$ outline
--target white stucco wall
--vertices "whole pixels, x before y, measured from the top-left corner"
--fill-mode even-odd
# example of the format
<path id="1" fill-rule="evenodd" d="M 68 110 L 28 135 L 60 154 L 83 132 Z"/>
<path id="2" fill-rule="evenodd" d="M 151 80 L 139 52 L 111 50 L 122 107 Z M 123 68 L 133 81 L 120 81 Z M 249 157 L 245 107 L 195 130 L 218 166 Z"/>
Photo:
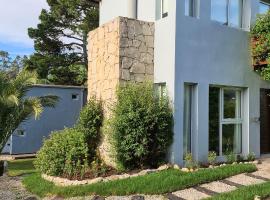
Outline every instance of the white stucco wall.
<path id="1" fill-rule="evenodd" d="M 110 21 L 119 16 L 132 18 L 136 19 L 137 17 L 137 5 L 136 0 L 102 0 L 100 4 L 100 25 Z"/>
<path id="2" fill-rule="evenodd" d="M 269 83 L 262 80 L 253 70 L 251 64 L 249 37 L 249 33 L 250 23 L 255 21 L 259 6 L 259 0 L 245 0 L 243 15 L 243 29 L 231 28 L 211 20 L 211 0 L 200 0 L 200 19 L 184 16 L 184 1 L 180 0 L 169 0 L 169 12 L 167 17 L 156 21 L 155 26 L 156 31 L 155 36 L 155 83 L 162 83 L 166 82 L 169 94 L 171 98 L 174 107 L 175 123 L 174 130 L 175 134 L 170 156 L 172 162 L 182 164 L 183 152 L 183 131 L 184 83 L 196 83 L 195 95 L 197 100 L 195 107 L 195 111 L 196 115 L 194 119 L 196 121 L 193 133 L 193 153 L 195 158 L 201 160 L 206 160 L 208 153 L 209 129 L 208 124 L 209 114 L 209 86 L 211 85 L 243 87 L 243 105 L 244 113 L 243 121 L 243 153 L 254 152 L 260 156 L 260 124 L 257 120 L 260 116 L 260 88 L 270 88 Z M 103 7 L 101 7 L 102 23 L 107 20 L 117 16 L 124 16 L 128 17 L 137 16 L 140 20 L 151 21 L 155 19 L 155 8 L 159 0 L 138 0 L 138 12 L 134 13 L 134 8 L 130 9 L 131 0 L 103 0 Z"/>

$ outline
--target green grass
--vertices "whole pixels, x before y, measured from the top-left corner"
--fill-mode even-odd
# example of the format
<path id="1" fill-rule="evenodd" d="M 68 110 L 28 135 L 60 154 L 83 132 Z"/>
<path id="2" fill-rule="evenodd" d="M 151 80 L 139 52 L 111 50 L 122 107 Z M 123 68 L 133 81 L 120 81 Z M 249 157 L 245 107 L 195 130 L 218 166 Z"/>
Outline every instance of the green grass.
<path id="1" fill-rule="evenodd" d="M 40 174 L 36 173 L 29 175 L 24 178 L 23 183 L 29 191 L 41 197 L 48 195 L 58 195 L 63 197 L 67 197 L 84 196 L 95 194 L 104 196 L 117 195 L 146 194 L 162 194 L 175 191 L 194 186 L 200 184 L 222 179 L 238 174 L 246 172 L 251 172 L 256 171 L 256 166 L 252 164 L 241 164 L 237 165 L 229 165 L 218 168 L 212 169 L 205 169 L 192 173 L 185 173 L 178 170 L 173 170 L 173 169 L 151 174 L 145 176 L 137 177 L 132 178 L 123 180 L 118 180 L 104 183 L 100 183 L 89 185 L 80 186 L 60 187 L 56 186 L 50 182 L 46 181 L 41 178 Z"/>
<path id="2" fill-rule="evenodd" d="M 255 196 L 259 196 L 263 198 L 268 197 L 270 194 L 270 182 L 265 183 L 256 185 L 255 185 L 244 187 L 243 187 L 232 192 L 220 194 L 211 198 L 208 199 L 210 200 L 249 200 L 253 200 Z"/>
<path id="3" fill-rule="evenodd" d="M 36 171 L 33 164 L 34 159 L 21 159 L 23 160 L 19 160 L 9 161 L 8 164 L 8 175 L 11 176 L 19 176 L 29 174 L 35 172 L 37 172 Z"/>

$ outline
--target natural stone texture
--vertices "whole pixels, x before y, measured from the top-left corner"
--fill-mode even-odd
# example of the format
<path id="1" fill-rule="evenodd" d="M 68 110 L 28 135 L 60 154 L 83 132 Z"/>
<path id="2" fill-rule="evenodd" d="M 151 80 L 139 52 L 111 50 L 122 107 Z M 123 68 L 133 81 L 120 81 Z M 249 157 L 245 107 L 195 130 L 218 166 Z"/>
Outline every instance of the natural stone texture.
<path id="1" fill-rule="evenodd" d="M 88 38 L 88 58 L 89 62 L 88 71 L 88 97 L 95 96 L 103 101 L 105 114 L 105 118 L 110 117 L 110 109 L 114 104 L 116 100 L 115 92 L 118 85 L 128 81 L 141 82 L 148 80 L 153 80 L 154 68 L 154 23 L 146 22 L 128 18 L 118 17 L 112 21 L 90 32 Z M 99 148 L 100 154 L 104 160 L 108 165 L 115 166 L 115 162 L 112 155 L 110 146 L 108 141 L 111 137 L 105 133 Z"/>

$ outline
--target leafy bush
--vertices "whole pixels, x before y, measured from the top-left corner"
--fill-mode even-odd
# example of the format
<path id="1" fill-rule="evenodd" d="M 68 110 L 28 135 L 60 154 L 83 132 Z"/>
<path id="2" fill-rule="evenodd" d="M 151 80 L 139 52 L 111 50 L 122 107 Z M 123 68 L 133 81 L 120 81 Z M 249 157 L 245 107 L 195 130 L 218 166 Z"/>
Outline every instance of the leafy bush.
<path id="1" fill-rule="evenodd" d="M 217 155 L 217 153 L 213 151 L 212 151 L 208 153 L 208 161 L 210 165 L 214 165 L 216 161 Z"/>
<path id="2" fill-rule="evenodd" d="M 93 155 L 95 153 L 100 140 L 100 128 L 102 125 L 103 117 L 102 106 L 101 102 L 97 101 L 93 96 L 88 102 L 87 104 L 82 110 L 80 114 L 79 119 L 75 127 L 78 130 L 86 135 L 89 146 L 89 150 L 90 150 L 89 154 Z"/>
<path id="3" fill-rule="evenodd" d="M 270 80 L 270 49 L 268 48 L 270 43 L 270 12 L 266 13 L 257 17 L 256 22 L 252 27 L 251 29 L 252 47 L 252 55 L 254 60 L 254 64 L 263 64 L 266 60 L 268 64 L 264 67 L 259 70 L 258 70 L 261 76 L 266 80 Z"/>
<path id="4" fill-rule="evenodd" d="M 153 84 L 148 82 L 140 84 L 129 83 L 119 87 L 117 91 L 117 96 L 118 100 L 113 111 L 113 116 L 111 122 L 114 145 L 117 160 L 119 165 L 125 169 L 129 169 L 145 167 L 155 167 L 165 161 L 168 148 L 172 142 L 173 132 L 173 119 L 171 107 L 167 96 L 160 98 L 157 97 L 154 92 L 154 88 Z"/>
<path id="5" fill-rule="evenodd" d="M 85 134 L 75 129 L 64 129 L 64 130 L 53 133 L 50 138 L 45 141 L 43 146 L 37 154 L 37 158 L 34 163 L 36 168 L 43 173 L 54 176 L 63 176 L 72 177 L 80 175 L 81 177 L 84 175 L 85 171 L 88 166 L 89 155 L 88 153 L 89 151 L 87 142 L 87 138 Z"/>
<path id="6" fill-rule="evenodd" d="M 99 142 L 100 134 L 100 128 L 102 124 L 102 108 L 101 103 L 96 100 L 95 98 L 91 98 L 86 106 L 82 110 L 78 121 L 75 128 L 67 129 L 53 133 L 49 139 L 45 141 L 43 146 L 38 153 L 35 163 L 36 168 L 43 173 L 48 175 L 59 176 L 64 176 L 70 178 L 79 176 L 83 177 L 85 173 L 91 162 L 98 159 L 97 153 L 96 149 Z"/>
<path id="7" fill-rule="evenodd" d="M 231 164 L 232 163 L 236 162 L 237 161 L 237 157 L 235 153 L 234 155 L 234 152 L 227 152 L 225 155 L 227 163 Z"/>
<path id="8" fill-rule="evenodd" d="M 184 157 L 185 165 L 185 167 L 189 169 L 193 169 L 198 168 L 198 164 L 197 162 L 193 160 L 193 156 L 192 153 L 186 153 Z"/>
<path id="9" fill-rule="evenodd" d="M 250 152 L 247 156 L 247 161 L 254 161 L 256 158 L 256 156 L 254 152 Z"/>

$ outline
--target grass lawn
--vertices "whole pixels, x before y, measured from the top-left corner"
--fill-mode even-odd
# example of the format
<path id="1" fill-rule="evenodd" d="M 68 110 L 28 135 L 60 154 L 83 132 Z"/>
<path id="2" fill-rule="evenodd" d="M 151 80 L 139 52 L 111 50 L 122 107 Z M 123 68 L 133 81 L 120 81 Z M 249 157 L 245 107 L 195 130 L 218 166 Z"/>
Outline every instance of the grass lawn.
<path id="1" fill-rule="evenodd" d="M 77 186 L 63 187 L 59 187 L 49 182 L 42 179 L 40 174 L 36 173 L 29 175 L 24 178 L 23 183 L 29 191 L 41 197 L 48 195 L 58 195 L 63 197 L 67 197 L 84 196 L 95 194 L 104 196 L 117 195 L 146 194 L 162 194 L 175 191 L 194 186 L 200 184 L 222 179 L 238 174 L 246 172 L 251 172 L 256 171 L 256 166 L 252 164 L 240 164 L 238 165 L 229 165 L 218 168 L 212 169 L 205 169 L 192 173 L 185 173 L 178 170 L 173 170 L 173 169 L 151 174 L 145 176 L 137 177 L 132 178 L 123 180 L 119 180 L 108 182 L 103 182 L 91 185 Z"/>
<path id="2" fill-rule="evenodd" d="M 9 161 L 8 164 L 8 175 L 11 176 L 19 176 L 32 173 L 36 171 L 33 165 L 33 163 L 34 159 L 21 159 L 23 160 L 19 160 Z"/>
<path id="3" fill-rule="evenodd" d="M 270 196 L 270 182 L 265 183 L 256 185 L 255 185 L 244 187 L 241 188 L 232 192 L 221 194 L 208 199 L 211 200 L 250 200 L 254 200 L 254 197 L 258 195 L 259 196 L 263 198 L 268 197 L 269 194 Z"/>

